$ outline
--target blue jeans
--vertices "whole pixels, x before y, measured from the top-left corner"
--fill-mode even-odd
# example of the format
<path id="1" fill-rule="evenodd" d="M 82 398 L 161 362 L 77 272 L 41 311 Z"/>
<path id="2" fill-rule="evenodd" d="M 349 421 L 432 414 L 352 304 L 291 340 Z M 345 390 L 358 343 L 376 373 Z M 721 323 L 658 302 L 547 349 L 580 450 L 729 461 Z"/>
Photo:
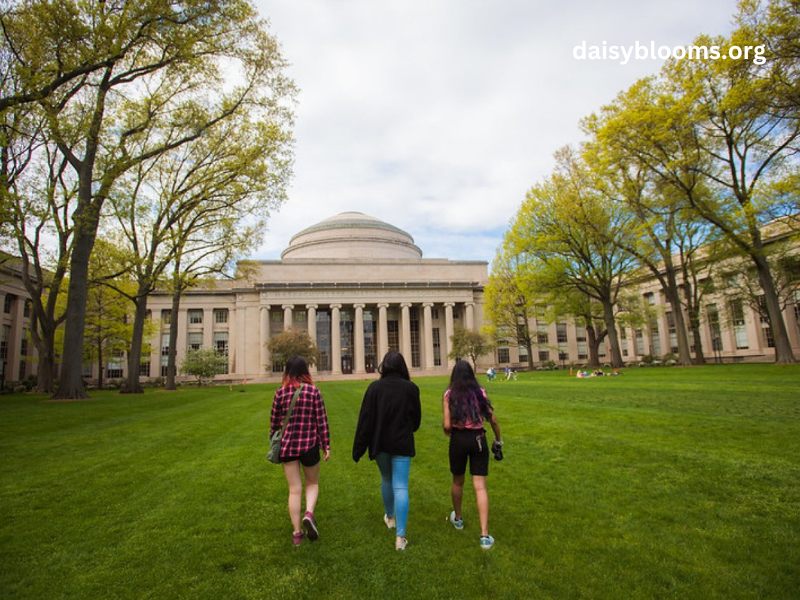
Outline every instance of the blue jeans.
<path id="1" fill-rule="evenodd" d="M 387 453 L 379 453 L 375 459 L 381 474 L 381 489 L 383 501 L 387 517 L 396 517 L 396 534 L 399 538 L 405 536 L 409 507 L 408 485 L 411 457 L 407 456 L 391 455 Z"/>

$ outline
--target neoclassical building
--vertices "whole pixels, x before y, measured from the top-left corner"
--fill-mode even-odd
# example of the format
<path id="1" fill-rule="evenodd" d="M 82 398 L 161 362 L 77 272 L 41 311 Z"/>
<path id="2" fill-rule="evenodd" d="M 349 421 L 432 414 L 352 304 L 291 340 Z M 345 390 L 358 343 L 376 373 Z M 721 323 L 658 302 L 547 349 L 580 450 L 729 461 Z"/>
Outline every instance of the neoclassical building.
<path id="1" fill-rule="evenodd" d="M 375 217 L 355 212 L 345 212 L 317 223 L 296 234 L 278 260 L 257 262 L 257 273 L 246 281 L 219 282 L 212 288 L 191 290 L 182 300 L 178 318 L 178 365 L 189 348 L 214 347 L 228 356 L 228 372 L 218 377 L 223 380 L 262 381 L 275 378 L 282 365 L 273 365 L 266 346 L 271 337 L 288 328 L 306 329 L 321 350 L 316 379 L 358 377 L 374 372 L 384 354 L 391 348 L 402 351 L 412 372 L 419 374 L 446 374 L 454 362 L 448 358 L 451 337 L 456 325 L 478 330 L 483 324 L 483 290 L 488 278 L 488 262 L 426 259 L 410 234 Z M 150 363 L 142 365 L 141 375 L 155 377 L 166 373 L 171 299 L 168 294 L 154 293 L 147 302 L 153 318 L 160 319 L 161 330 L 152 341 Z"/>

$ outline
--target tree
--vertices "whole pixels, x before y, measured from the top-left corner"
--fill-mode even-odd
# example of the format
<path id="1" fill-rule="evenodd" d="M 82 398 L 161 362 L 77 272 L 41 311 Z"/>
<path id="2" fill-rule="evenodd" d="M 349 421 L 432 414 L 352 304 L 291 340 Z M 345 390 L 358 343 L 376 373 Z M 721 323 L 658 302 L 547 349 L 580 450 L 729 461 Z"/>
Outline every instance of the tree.
<path id="1" fill-rule="evenodd" d="M 529 280 L 525 276 L 524 258 L 516 254 L 504 243 L 493 263 L 492 272 L 484 292 L 485 315 L 493 328 L 494 337 L 512 338 L 518 346 L 527 348 L 529 358 L 533 356 L 534 334 L 531 330 L 530 324 L 536 313 L 537 298 L 528 284 Z"/>
<path id="2" fill-rule="evenodd" d="M 477 359 L 481 356 L 488 354 L 493 350 L 494 344 L 483 333 L 476 331 L 457 325 L 451 338 L 451 351 L 447 358 L 457 360 L 467 355 L 471 360 L 473 364 L 473 368 L 477 369 Z"/>
<path id="3" fill-rule="evenodd" d="M 620 292 L 636 265 L 634 258 L 609 239 L 615 236 L 629 238 L 636 234 L 630 214 L 621 210 L 597 190 L 580 156 L 570 149 L 566 148 L 556 154 L 558 166 L 556 172 L 529 191 L 512 224 L 510 238 L 517 252 L 527 254 L 532 265 L 531 272 L 538 272 L 540 278 L 549 282 L 550 293 L 558 291 L 565 293 L 575 290 L 599 303 L 602 308 L 614 368 L 623 366 L 615 320 L 615 305 Z"/>
<path id="4" fill-rule="evenodd" d="M 763 228 L 786 203 L 786 198 L 772 193 L 777 185 L 797 176 L 796 153 L 800 135 L 800 122 L 796 104 L 774 101 L 776 89 L 773 79 L 778 76 L 779 63 L 766 60 L 761 64 L 746 60 L 673 60 L 665 64 L 659 78 L 636 83 L 651 88 L 650 103 L 618 111 L 614 118 L 615 138 L 622 148 L 680 193 L 683 202 L 713 227 L 752 262 L 763 290 L 765 307 L 772 327 L 777 364 L 795 361 L 781 311 L 773 274 L 766 257 Z M 699 46 L 719 46 L 723 55 L 733 46 L 756 46 L 752 29 L 743 27 L 736 30 L 729 39 L 700 36 L 694 43 Z"/>
<path id="5" fill-rule="evenodd" d="M 271 338 L 267 344 L 273 363 L 270 365 L 265 365 L 265 368 L 270 368 L 275 365 L 283 365 L 291 358 L 295 356 L 301 356 L 306 360 L 309 366 L 314 366 L 318 363 L 319 349 L 310 336 L 307 331 L 293 328 L 289 328 Z"/>
<path id="6" fill-rule="evenodd" d="M 81 4 L 38 0 L 16 5 L 1 16 L 5 34 L 2 42 L 12 60 L 6 67 L 20 78 L 19 93 L 0 98 L 0 108 L 36 101 L 47 121 L 47 132 L 73 171 L 77 182 L 76 204 L 71 211 L 74 228 L 65 332 L 65 350 L 56 398 L 86 398 L 80 375 L 89 263 L 105 203 L 120 177 L 130 169 L 200 137 L 226 119 L 242 110 L 255 109 L 272 113 L 276 121 L 291 121 L 286 101 L 293 95 L 293 87 L 281 74 L 283 64 L 275 40 L 267 33 L 254 8 L 244 0 L 209 2 L 153 0 L 121 0 Z M 74 76 L 74 55 L 87 71 Z"/>
<path id="7" fill-rule="evenodd" d="M 224 371 L 226 364 L 226 357 L 217 352 L 214 348 L 199 348 L 188 351 L 181 365 L 181 371 L 183 374 L 196 376 L 198 385 L 202 385 L 204 381 L 209 381 L 213 380 L 214 376 Z"/>

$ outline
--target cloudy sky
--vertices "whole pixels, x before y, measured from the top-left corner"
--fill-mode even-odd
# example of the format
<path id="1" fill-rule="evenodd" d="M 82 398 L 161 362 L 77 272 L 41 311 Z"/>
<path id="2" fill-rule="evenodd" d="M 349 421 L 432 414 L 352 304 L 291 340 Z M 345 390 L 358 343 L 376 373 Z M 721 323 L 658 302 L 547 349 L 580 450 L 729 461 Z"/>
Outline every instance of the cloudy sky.
<path id="1" fill-rule="evenodd" d="M 581 142 L 579 122 L 641 77 L 658 72 L 662 60 L 576 60 L 575 46 L 661 46 L 689 45 L 698 34 L 728 34 L 737 0 L 608 0 L 604 2 L 585 0 L 255 0 L 291 65 L 288 73 L 300 87 L 296 127 L 296 163 L 288 201 L 271 220 L 265 242 L 253 258 L 277 260 L 293 234 L 312 224 L 344 211 L 361 211 L 409 231 L 425 257 L 491 261 L 527 190 L 553 169 L 553 153 L 562 146 Z"/>

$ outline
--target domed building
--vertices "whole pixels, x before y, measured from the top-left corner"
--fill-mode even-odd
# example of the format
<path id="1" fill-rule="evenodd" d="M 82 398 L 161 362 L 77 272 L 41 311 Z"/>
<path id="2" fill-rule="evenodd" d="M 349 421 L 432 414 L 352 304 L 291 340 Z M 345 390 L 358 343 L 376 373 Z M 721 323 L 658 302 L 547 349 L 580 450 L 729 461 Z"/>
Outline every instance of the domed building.
<path id="1" fill-rule="evenodd" d="M 189 348 L 214 347 L 228 355 L 228 373 L 219 377 L 225 380 L 265 381 L 276 378 L 283 366 L 272 362 L 266 346 L 270 338 L 289 328 L 306 329 L 321 350 L 316 379 L 358 377 L 375 372 L 383 355 L 391 348 L 401 351 L 415 374 L 442 374 L 448 372 L 454 362 L 448 358 L 451 337 L 456 325 L 478 330 L 483 320 L 483 290 L 488 278 L 488 262 L 426 259 L 410 234 L 375 217 L 356 212 L 345 212 L 318 222 L 294 235 L 278 261 L 259 261 L 247 280 L 217 282 L 213 288 L 195 289 L 183 296 L 178 314 L 178 365 Z M 161 329 L 152 345 L 150 377 L 166 374 L 171 298 L 166 294 L 151 294 L 148 305 L 153 317 L 160 320 Z"/>

